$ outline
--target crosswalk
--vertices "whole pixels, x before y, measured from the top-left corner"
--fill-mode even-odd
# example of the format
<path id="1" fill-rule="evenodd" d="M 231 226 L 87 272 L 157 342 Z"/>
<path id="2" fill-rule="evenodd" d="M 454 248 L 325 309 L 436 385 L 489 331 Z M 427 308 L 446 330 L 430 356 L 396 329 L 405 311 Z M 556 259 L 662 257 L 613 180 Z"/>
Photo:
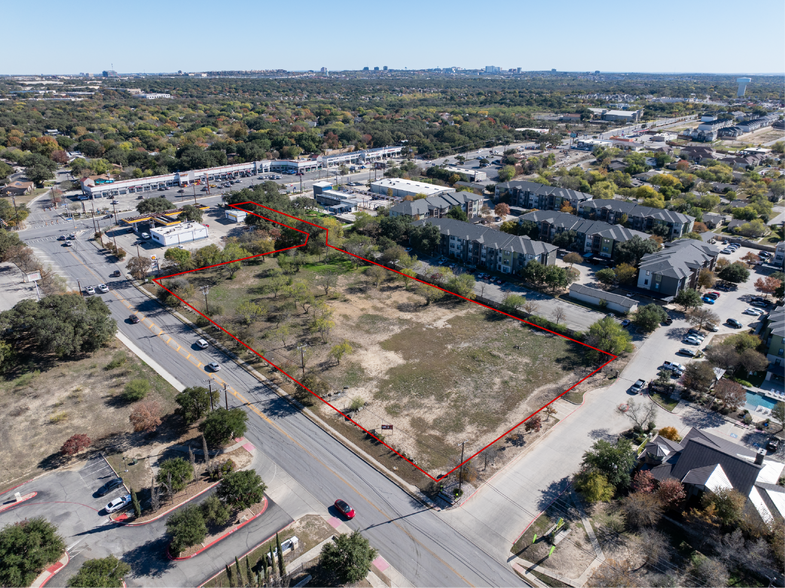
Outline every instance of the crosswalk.
<path id="1" fill-rule="evenodd" d="M 73 278 L 59 267 L 46 251 L 36 247 L 31 247 L 35 255 L 44 268 L 49 268 L 57 275 L 65 280 L 69 289 L 74 289 L 78 287 Z M 27 243 L 44 241 L 53 240 L 56 238 L 45 238 L 33 241 L 28 241 Z"/>

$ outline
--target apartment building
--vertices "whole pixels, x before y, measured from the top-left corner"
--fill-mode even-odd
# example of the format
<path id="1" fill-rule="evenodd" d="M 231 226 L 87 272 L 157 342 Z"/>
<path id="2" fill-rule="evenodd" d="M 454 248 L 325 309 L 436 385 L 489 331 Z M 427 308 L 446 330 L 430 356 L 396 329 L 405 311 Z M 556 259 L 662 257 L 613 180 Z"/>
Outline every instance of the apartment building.
<path id="1" fill-rule="evenodd" d="M 565 203 L 570 205 L 573 209 L 577 209 L 580 204 L 593 198 L 591 194 L 584 193 L 569 189 L 545 185 L 528 181 L 513 181 L 496 185 L 494 197 L 497 201 L 505 195 L 509 195 L 509 205 L 523 208 L 543 210 L 561 210 Z"/>
<path id="2" fill-rule="evenodd" d="M 594 254 L 607 258 L 613 258 L 618 245 L 629 240 L 635 236 L 645 239 L 650 238 L 648 234 L 635 230 L 601 221 L 589 220 L 568 213 L 547 211 L 533 211 L 520 217 L 519 222 L 524 223 L 528 221 L 536 223 L 539 228 L 539 236 L 542 241 L 552 242 L 557 235 L 563 232 L 571 232 L 574 239 L 570 248 L 584 254 Z"/>
<path id="3" fill-rule="evenodd" d="M 592 200 L 579 205 L 578 212 L 582 217 L 594 220 L 599 220 L 614 224 L 623 224 L 635 230 L 651 233 L 661 234 L 668 231 L 662 236 L 669 240 L 675 240 L 692 231 L 694 224 L 695 218 L 684 214 L 669 210 L 642 206 L 637 203 L 613 200 Z M 664 227 L 661 231 L 656 227 Z"/>
<path id="4" fill-rule="evenodd" d="M 691 239 L 682 239 L 671 243 L 665 243 L 662 250 L 652 254 L 644 255 L 639 264 L 638 288 L 653 291 L 668 296 L 674 296 L 681 290 L 685 288 L 695 288 L 701 270 L 706 269 L 713 270 L 719 254 L 717 247 Z"/>
<path id="5" fill-rule="evenodd" d="M 518 274 L 530 261 L 535 260 L 545 265 L 554 265 L 558 247 L 522 236 L 514 236 L 497 230 L 447 218 L 427 218 L 415 222 L 414 225 L 430 224 L 438 227 L 441 235 L 440 253 L 460 260 L 467 265 L 486 268 L 503 273 Z"/>
<path id="6" fill-rule="evenodd" d="M 471 192 L 462 191 L 453 193 L 444 193 L 426 198 L 410 201 L 406 200 L 397 204 L 390 209 L 390 216 L 408 216 L 415 220 L 426 218 L 443 218 L 451 208 L 458 206 L 471 218 L 479 216 L 482 206 L 483 198 Z"/>

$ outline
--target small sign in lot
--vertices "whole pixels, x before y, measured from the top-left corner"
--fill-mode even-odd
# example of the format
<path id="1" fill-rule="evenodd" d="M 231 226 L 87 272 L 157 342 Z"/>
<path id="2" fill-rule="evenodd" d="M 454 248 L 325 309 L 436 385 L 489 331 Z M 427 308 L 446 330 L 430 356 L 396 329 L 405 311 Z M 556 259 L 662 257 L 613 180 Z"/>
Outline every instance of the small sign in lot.
<path id="1" fill-rule="evenodd" d="M 393 425 L 386 425 L 384 424 L 380 426 L 382 430 L 393 430 Z"/>

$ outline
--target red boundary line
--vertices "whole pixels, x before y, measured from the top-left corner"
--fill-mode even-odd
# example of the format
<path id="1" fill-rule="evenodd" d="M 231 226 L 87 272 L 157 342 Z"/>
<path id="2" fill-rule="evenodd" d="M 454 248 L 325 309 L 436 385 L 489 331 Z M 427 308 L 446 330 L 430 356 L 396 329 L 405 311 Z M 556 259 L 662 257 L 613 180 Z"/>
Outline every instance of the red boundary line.
<path id="1" fill-rule="evenodd" d="M 231 207 L 301 233 L 305 235 L 305 240 L 302 244 L 204 267 L 155 278 L 152 281 L 212 324 L 231 337 L 261 359 L 285 375 L 300 386 L 310 392 L 318 399 L 348 420 L 378 442 L 403 459 L 434 481 L 442 480 L 478 455 L 483 451 L 530 419 L 617 358 L 617 356 L 591 346 L 567 336 L 530 322 L 424 281 L 329 244 L 329 228 L 301 219 L 251 201 L 228 205 Z M 325 245 L 331 248 L 423 284 L 427 285 L 487 309 L 497 312 L 513 319 L 569 340 L 609 356 L 610 359 L 540 408 L 443 475 L 437 479 L 405 457 L 333 406 L 238 338 L 167 288 L 161 284 L 162 280 L 207 269 L 306 246 L 310 237 L 308 232 L 242 208 L 243 205 L 254 205 L 325 231 Z"/>

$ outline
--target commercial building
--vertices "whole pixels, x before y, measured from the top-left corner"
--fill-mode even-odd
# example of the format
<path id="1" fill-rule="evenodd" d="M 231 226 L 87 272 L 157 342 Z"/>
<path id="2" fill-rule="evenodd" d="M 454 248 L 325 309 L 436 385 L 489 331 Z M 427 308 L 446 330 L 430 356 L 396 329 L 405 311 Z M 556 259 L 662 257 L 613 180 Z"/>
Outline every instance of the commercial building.
<path id="1" fill-rule="evenodd" d="M 618 225 L 614 225 L 601 221 L 588 220 L 568 213 L 547 211 L 535 211 L 522 215 L 519 219 L 519 223 L 533 222 L 538 226 L 540 241 L 553 242 L 560 233 L 567 233 L 567 238 L 561 246 L 581 253 L 586 257 L 593 255 L 611 259 L 615 256 L 617 246 L 637 236 L 643 239 L 650 238 L 647 234 Z"/>
<path id="2" fill-rule="evenodd" d="M 440 166 L 443 170 L 466 177 L 470 182 L 479 182 L 487 179 L 487 175 L 485 171 L 449 166 Z"/>
<path id="3" fill-rule="evenodd" d="M 634 122 L 638 122 L 641 118 L 643 114 L 643 108 L 638 110 L 608 110 L 602 114 L 602 119 L 608 121 Z"/>
<path id="4" fill-rule="evenodd" d="M 592 200 L 593 195 L 564 188 L 550 186 L 528 181 L 513 181 L 500 184 L 496 184 L 494 198 L 497 200 L 508 195 L 510 205 L 525 208 L 544 210 L 561 210 L 566 203 L 576 210 L 581 203 Z"/>
<path id="5" fill-rule="evenodd" d="M 456 206 L 465 212 L 469 218 L 479 216 L 482 205 L 483 198 L 471 192 L 463 191 L 454 193 L 443 193 L 439 195 L 412 201 L 403 201 L 390 208 L 390 216 L 408 216 L 415 220 L 426 218 L 441 218 L 446 216 L 450 209 Z"/>
<path id="6" fill-rule="evenodd" d="M 238 223 L 244 222 L 245 218 L 247 217 L 247 213 L 241 210 L 230 208 L 225 211 L 224 217 L 229 220 L 233 222 Z"/>
<path id="7" fill-rule="evenodd" d="M 460 260 L 468 265 L 486 268 L 503 273 L 518 274 L 530 261 L 535 260 L 545 265 L 554 265 L 558 247 L 523 236 L 514 236 L 497 230 L 447 218 L 429 218 L 413 222 L 414 226 L 429 224 L 438 226 L 441 236 L 439 248 L 440 253 Z"/>
<path id="8" fill-rule="evenodd" d="M 163 246 L 172 246 L 207 238 L 208 236 L 208 230 L 206 226 L 199 223 L 181 223 L 174 226 L 153 229 L 149 232 L 152 240 Z"/>
<path id="9" fill-rule="evenodd" d="M 614 224 L 622 224 L 639 231 L 658 234 L 670 240 L 678 239 L 693 229 L 695 217 L 669 210 L 642 206 L 637 203 L 605 199 L 600 199 L 583 202 L 579 205 L 577 211 L 582 217 L 594 220 L 599 220 Z"/>
<path id="10" fill-rule="evenodd" d="M 705 243 L 690 239 L 683 239 L 670 243 L 666 243 L 661 251 L 651 254 L 644 255 L 639 264 L 639 270 L 637 286 L 641 289 L 653 291 L 668 297 L 674 296 L 681 290 L 685 288 L 696 288 L 700 271 L 704 269 L 713 270 L 719 253 L 716 247 Z"/>
<path id="11" fill-rule="evenodd" d="M 387 196 L 391 195 L 395 198 L 401 199 L 407 196 L 415 196 L 418 194 L 424 194 L 427 196 L 433 196 L 446 193 L 452 193 L 456 191 L 453 188 L 409 180 L 396 178 L 385 178 L 371 183 L 371 191 L 375 193 Z"/>

